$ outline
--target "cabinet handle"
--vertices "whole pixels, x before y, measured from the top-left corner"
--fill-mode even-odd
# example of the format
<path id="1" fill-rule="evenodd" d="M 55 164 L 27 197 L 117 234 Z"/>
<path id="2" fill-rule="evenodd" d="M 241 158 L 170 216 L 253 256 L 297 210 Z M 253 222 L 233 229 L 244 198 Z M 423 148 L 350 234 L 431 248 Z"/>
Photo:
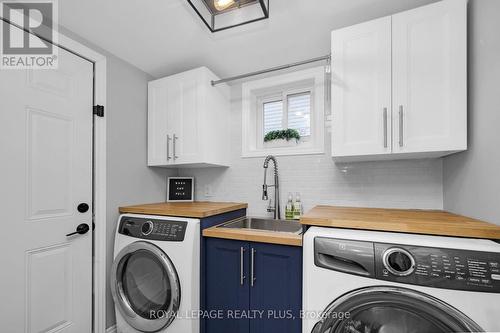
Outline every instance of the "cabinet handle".
<path id="1" fill-rule="evenodd" d="M 170 142 L 172 139 L 171 140 L 170 135 L 167 134 L 167 161 L 171 159 L 170 154 Z"/>
<path id="2" fill-rule="evenodd" d="M 399 146 L 402 147 L 403 147 L 404 143 L 403 135 L 404 121 L 403 116 L 404 118 L 404 112 L 403 105 L 400 105 L 399 108 Z"/>
<path id="3" fill-rule="evenodd" d="M 251 250 L 251 278 L 250 283 L 251 281 L 251 287 L 253 287 L 256 279 L 255 274 L 255 270 L 254 266 L 256 265 L 254 263 L 255 259 L 255 255 L 256 251 L 253 247 Z"/>
<path id="4" fill-rule="evenodd" d="M 244 275 L 244 253 L 245 249 L 242 247 L 240 247 L 240 285 L 243 285 L 244 283 L 245 276 Z"/>
<path id="5" fill-rule="evenodd" d="M 383 119 L 384 137 L 384 148 L 387 148 L 388 146 L 388 128 L 387 124 L 388 110 L 386 106 L 383 110 Z"/>
<path id="6" fill-rule="evenodd" d="M 173 139 L 173 156 L 174 160 L 178 158 L 178 156 L 176 154 L 176 141 L 178 138 L 175 134 L 174 132 Z"/>

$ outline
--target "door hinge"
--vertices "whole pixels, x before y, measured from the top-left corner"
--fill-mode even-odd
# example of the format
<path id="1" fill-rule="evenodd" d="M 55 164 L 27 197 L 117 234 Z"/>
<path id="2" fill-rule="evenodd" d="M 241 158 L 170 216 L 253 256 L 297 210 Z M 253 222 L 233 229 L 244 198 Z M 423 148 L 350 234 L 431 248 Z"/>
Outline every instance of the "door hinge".
<path id="1" fill-rule="evenodd" d="M 98 116 L 99 117 L 104 117 L 104 106 L 100 105 L 95 105 L 93 108 L 93 114 Z"/>

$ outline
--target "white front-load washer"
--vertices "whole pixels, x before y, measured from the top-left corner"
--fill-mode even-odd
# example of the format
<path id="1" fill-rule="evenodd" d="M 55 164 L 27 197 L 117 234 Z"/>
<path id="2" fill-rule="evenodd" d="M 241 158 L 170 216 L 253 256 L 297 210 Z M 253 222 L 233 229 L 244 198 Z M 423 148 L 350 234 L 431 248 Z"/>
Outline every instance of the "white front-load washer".
<path id="1" fill-rule="evenodd" d="M 337 333 L 344 332 L 377 333 L 439 333 L 462 332 L 500 332 L 500 244 L 487 240 L 382 232 L 312 227 L 304 234 L 303 323 L 303 333 Z"/>
<path id="2" fill-rule="evenodd" d="M 199 295 L 200 281 L 200 220 L 187 218 L 129 214 L 119 216 L 115 237 L 114 260 L 111 271 L 110 282 L 111 291 L 115 305 L 117 332 L 122 333 L 152 332 L 171 333 L 199 333 L 199 321 L 197 317 L 200 305 Z"/>

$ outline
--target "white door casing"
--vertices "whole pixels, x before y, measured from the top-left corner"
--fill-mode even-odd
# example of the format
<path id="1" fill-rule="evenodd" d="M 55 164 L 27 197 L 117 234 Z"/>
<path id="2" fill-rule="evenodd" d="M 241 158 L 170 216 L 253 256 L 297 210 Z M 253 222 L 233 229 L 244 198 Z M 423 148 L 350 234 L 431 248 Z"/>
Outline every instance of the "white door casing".
<path id="1" fill-rule="evenodd" d="M 333 156 L 348 156 L 386 154 L 391 153 L 391 16 L 379 19 L 334 31 L 332 35 L 332 53 L 334 57 L 332 72 L 332 109 L 334 113 L 333 120 L 332 140 Z"/>
<path id="2" fill-rule="evenodd" d="M 467 0 L 453 0 L 440 2 L 398 14 L 393 17 L 393 152 L 407 153 L 427 151 L 444 151 L 465 150 L 467 146 L 466 138 L 467 126 L 467 68 L 466 52 L 467 18 Z"/>
<path id="3" fill-rule="evenodd" d="M 2 156 L 0 197 L 2 201 L 4 228 L 0 249 L 3 254 L 0 286 L 2 297 L 0 308 L 0 321 L 4 332 L 90 332 L 92 328 L 92 232 L 70 237 L 65 236 L 82 223 L 92 226 L 92 109 L 93 64 L 60 48 L 59 53 L 59 70 L 4 70 L 0 76 L 0 152 Z M 87 203 L 90 209 L 83 214 L 77 211 L 78 203 Z"/>

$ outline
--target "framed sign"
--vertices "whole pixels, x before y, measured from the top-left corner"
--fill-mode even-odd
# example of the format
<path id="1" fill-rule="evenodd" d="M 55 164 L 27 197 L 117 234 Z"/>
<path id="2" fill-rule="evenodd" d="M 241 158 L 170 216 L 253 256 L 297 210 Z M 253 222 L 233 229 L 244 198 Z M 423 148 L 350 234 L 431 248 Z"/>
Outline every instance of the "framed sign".
<path id="1" fill-rule="evenodd" d="M 190 202 L 194 201 L 194 177 L 168 177 L 167 186 L 167 202 Z"/>

